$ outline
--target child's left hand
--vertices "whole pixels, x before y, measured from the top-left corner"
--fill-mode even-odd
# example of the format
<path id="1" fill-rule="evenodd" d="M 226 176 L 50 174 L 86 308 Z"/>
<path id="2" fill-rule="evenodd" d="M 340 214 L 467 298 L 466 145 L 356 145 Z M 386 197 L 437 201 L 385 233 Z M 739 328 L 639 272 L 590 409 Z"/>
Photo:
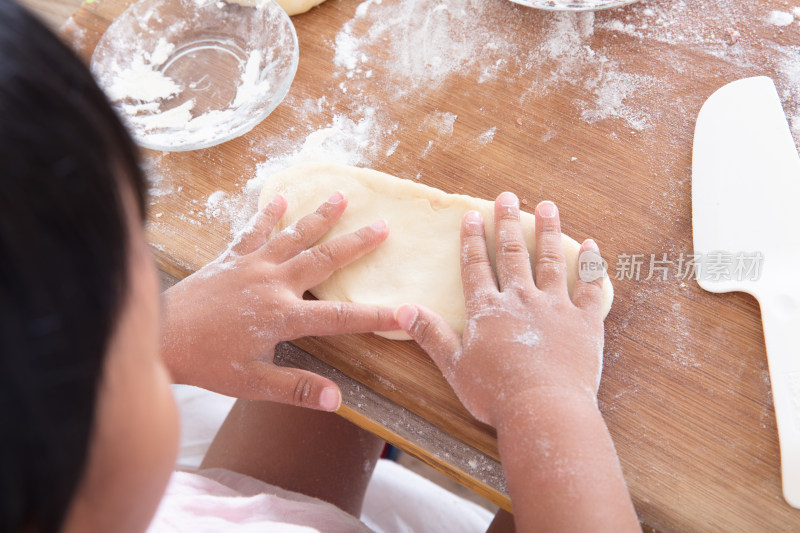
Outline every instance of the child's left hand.
<path id="1" fill-rule="evenodd" d="M 289 228 L 269 238 L 274 226 L 285 213 L 286 199 L 279 195 L 256 217 L 250 229 L 219 258 L 165 292 L 165 321 L 162 346 L 164 360 L 175 382 L 195 385 L 227 395 L 253 400 L 266 400 L 330 411 L 337 410 L 342 394 L 333 382 L 310 372 L 277 366 L 273 362 L 276 343 L 304 336 L 398 330 L 392 309 L 347 303 L 303 300 L 303 294 L 329 277 L 333 272 L 376 248 L 389 234 L 384 221 L 316 246 L 312 246 L 338 221 L 348 203 L 340 193 L 335 193 L 327 202 Z"/>

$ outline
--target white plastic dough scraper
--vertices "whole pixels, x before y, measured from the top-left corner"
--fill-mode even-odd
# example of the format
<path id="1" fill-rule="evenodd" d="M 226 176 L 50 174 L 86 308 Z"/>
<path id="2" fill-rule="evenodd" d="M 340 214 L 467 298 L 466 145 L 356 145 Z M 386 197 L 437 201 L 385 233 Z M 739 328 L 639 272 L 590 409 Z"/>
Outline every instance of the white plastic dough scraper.
<path id="1" fill-rule="evenodd" d="M 693 233 L 698 282 L 703 289 L 716 293 L 742 291 L 752 294 L 760 304 L 781 451 L 783 495 L 791 507 L 800 508 L 800 160 L 775 87 L 770 77 L 756 77 L 736 81 L 721 88 L 710 97 L 700 111 L 695 129 L 692 178 Z"/>

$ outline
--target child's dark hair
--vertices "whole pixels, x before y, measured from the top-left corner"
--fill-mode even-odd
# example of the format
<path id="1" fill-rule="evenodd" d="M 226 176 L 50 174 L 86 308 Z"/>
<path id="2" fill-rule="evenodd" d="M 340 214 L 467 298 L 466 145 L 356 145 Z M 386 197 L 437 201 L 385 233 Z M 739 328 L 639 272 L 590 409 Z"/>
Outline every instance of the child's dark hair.
<path id="1" fill-rule="evenodd" d="M 34 17 L 10 0 L 0 0 L 0 433 L 0 510 L 0 531 L 58 531 L 86 467 L 98 389 L 105 353 L 126 295 L 128 239 L 122 196 L 125 187 L 133 193 L 142 216 L 145 209 L 145 187 L 133 143 L 83 63 Z"/>

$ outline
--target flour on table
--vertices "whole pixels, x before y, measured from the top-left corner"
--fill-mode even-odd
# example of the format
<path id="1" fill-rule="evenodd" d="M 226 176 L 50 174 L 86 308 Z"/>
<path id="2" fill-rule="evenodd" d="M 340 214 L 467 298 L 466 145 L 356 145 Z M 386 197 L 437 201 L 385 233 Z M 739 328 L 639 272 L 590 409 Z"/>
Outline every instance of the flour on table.
<path id="1" fill-rule="evenodd" d="M 158 165 L 160 161 L 160 156 L 151 156 L 149 157 L 143 157 L 140 164 L 147 181 L 148 187 L 148 196 L 151 206 L 161 197 L 176 192 L 176 188 L 166 180 L 159 170 Z"/>
<path id="2" fill-rule="evenodd" d="M 790 47 L 788 52 L 779 65 L 779 71 L 781 75 L 781 79 L 778 84 L 782 99 L 789 104 L 784 106 L 787 113 L 791 129 L 795 139 L 796 143 L 800 143 L 800 46 Z"/>
<path id="3" fill-rule="evenodd" d="M 301 142 L 295 143 L 278 139 L 274 145 L 262 149 L 266 151 L 256 166 L 255 175 L 248 180 L 239 194 L 228 194 L 218 190 L 207 198 L 204 213 L 206 217 L 229 222 L 231 234 L 235 235 L 244 229 L 257 209 L 257 200 L 265 181 L 269 176 L 292 166 L 303 163 L 334 163 L 344 165 L 367 165 L 397 148 L 399 140 L 393 140 L 398 124 L 387 119 L 378 108 L 368 106 L 355 109 L 348 115 L 334 114 L 328 124 L 309 132 Z M 322 97 L 315 101 L 304 101 L 298 104 L 302 111 L 312 115 L 324 112 L 328 101 Z"/>
<path id="4" fill-rule="evenodd" d="M 364 78 L 366 72 L 376 68 L 404 81 L 403 86 L 396 86 L 399 95 L 420 87 L 434 88 L 451 75 L 468 72 L 473 66 L 486 60 L 487 55 L 491 57 L 491 65 L 503 60 L 514 52 L 500 28 L 492 28 L 492 21 L 486 21 L 488 11 L 501 12 L 484 0 L 448 0 L 442 1 L 412 0 L 402 3 L 367 0 L 359 5 L 352 20 L 346 23 L 336 37 L 335 64 L 345 69 L 346 78 Z M 376 48 L 383 48 L 376 56 Z"/>
<path id="5" fill-rule="evenodd" d="M 214 218 L 218 218 L 221 214 L 222 209 L 222 205 L 227 196 L 226 191 L 218 190 L 211 194 L 208 198 L 206 204 L 206 214 Z"/>
<path id="6" fill-rule="evenodd" d="M 344 92 L 368 80 L 364 73 L 381 72 L 383 76 L 397 80 L 392 85 L 398 96 L 417 90 L 434 90 L 450 79 L 477 75 L 474 83 L 481 84 L 505 77 L 532 78 L 529 91 L 520 95 L 547 92 L 555 89 L 559 83 L 582 83 L 598 95 L 598 107 L 589 102 L 581 104 L 587 111 L 585 118 L 591 122 L 604 118 L 622 118 L 639 130 L 649 123 L 639 113 L 623 109 L 627 98 L 641 85 L 650 85 L 651 81 L 642 76 L 614 76 L 614 62 L 591 46 L 595 13 L 549 13 L 540 42 L 517 44 L 508 35 L 524 29 L 519 18 L 514 16 L 513 8 L 486 0 L 413 0 L 401 3 L 381 4 L 366 0 L 356 10 L 355 16 L 342 27 L 335 39 L 335 64 L 341 68 L 345 78 L 339 85 Z"/>
<path id="7" fill-rule="evenodd" d="M 476 147 L 482 147 L 490 143 L 494 138 L 497 128 L 495 125 L 479 135 L 475 140 Z"/>
<path id="8" fill-rule="evenodd" d="M 388 157 L 394 154 L 396 150 L 399 146 L 400 145 L 400 141 L 395 141 L 385 153 L 385 156 Z"/>
<path id="9" fill-rule="evenodd" d="M 552 94 L 572 85 L 582 86 L 584 97 L 573 102 L 575 118 L 591 125 L 618 119 L 634 133 L 668 121 L 680 132 L 691 119 L 693 107 L 676 100 L 670 116 L 657 116 L 651 103 L 661 95 L 691 81 L 689 74 L 675 71 L 659 72 L 622 62 L 616 50 L 653 43 L 687 46 L 695 53 L 719 59 L 744 70 L 763 65 L 774 68 L 779 75 L 775 80 L 796 139 L 800 139 L 800 46 L 767 43 L 754 47 L 750 27 L 771 27 L 769 9 L 732 0 L 685 0 L 640 2 L 621 9 L 592 13 L 549 13 L 535 18 L 542 27 L 525 44 L 508 37 L 525 30 L 529 9 L 496 0 L 409 0 L 405 2 L 363 1 L 354 8 L 352 16 L 334 35 L 332 57 L 335 68 L 330 84 L 312 99 L 290 95 L 283 105 L 292 110 L 296 124 L 283 136 L 260 140 L 252 147 L 254 171 L 238 193 L 229 194 L 210 212 L 196 205 L 197 211 L 209 217 L 219 210 L 218 220 L 229 220 L 234 234 L 255 211 L 258 192 L 269 175 L 301 162 L 330 162 L 347 165 L 374 166 L 401 156 L 407 169 L 404 177 L 420 182 L 426 174 L 425 163 L 443 149 L 479 150 L 506 127 L 522 126 L 524 116 L 500 125 L 490 111 L 478 110 L 487 120 L 474 131 L 465 131 L 458 105 L 442 102 L 416 123 L 405 122 L 386 107 L 386 94 L 410 95 L 438 90 L 457 81 L 477 90 L 484 84 L 501 84 L 505 78 L 519 79 L 523 89 L 517 96 L 517 104 Z M 663 199 L 654 200 L 653 208 L 672 215 L 679 206 L 675 199 L 683 183 L 670 184 Z M 558 142 L 561 131 L 553 124 L 542 129 L 541 142 Z M 403 137 L 424 134 L 412 153 L 401 153 L 406 144 Z M 797 24 L 774 28 L 781 32 L 797 31 Z M 715 19 L 697 16 L 698 12 L 718 12 Z M 611 133 L 608 142 L 620 142 L 616 132 Z M 783 10 L 795 16 L 797 9 L 788 6 Z M 323 125 L 303 131 L 307 123 Z"/>
<path id="10" fill-rule="evenodd" d="M 84 48 L 87 35 L 87 30 L 77 24 L 71 15 L 62 25 L 58 32 L 75 51 L 79 51 Z"/>
<path id="11" fill-rule="evenodd" d="M 683 79 L 656 75 L 647 69 L 620 63 L 614 44 L 598 46 L 595 38 L 598 31 L 641 41 L 692 46 L 699 53 L 717 57 L 743 67 L 762 64 L 777 66 L 790 50 L 770 43 L 761 50 L 736 45 L 749 39 L 747 30 L 755 24 L 790 26 L 800 12 L 800 7 L 787 7 L 786 11 L 770 11 L 764 7 L 731 0 L 676 0 L 668 2 L 638 2 L 626 7 L 593 13 L 547 13 L 534 19 L 543 26 L 529 42 L 517 43 L 512 36 L 524 31 L 530 9 L 489 0 L 410 0 L 406 2 L 384 2 L 365 0 L 355 10 L 353 17 L 342 26 L 335 38 L 334 62 L 342 76 L 341 87 L 349 95 L 371 83 L 390 87 L 400 96 L 419 91 L 433 91 L 454 80 L 480 85 L 509 77 L 528 82 L 528 88 L 519 95 L 521 101 L 555 92 L 564 85 L 581 84 L 589 91 L 590 97 L 574 102 L 580 118 L 589 123 L 618 118 L 637 131 L 646 129 L 664 118 L 651 115 L 651 102 Z M 709 12 L 719 13 L 714 19 L 697 15 Z M 779 85 L 788 88 L 788 80 L 779 80 Z"/>
<path id="12" fill-rule="evenodd" d="M 397 127 L 396 123 L 383 127 L 377 114 L 377 108 L 368 107 L 361 110 L 360 115 L 356 120 L 341 114 L 334 115 L 330 125 L 321 128 L 310 133 L 299 148 L 287 154 L 272 158 L 258 165 L 256 176 L 247 183 L 246 190 L 257 195 L 260 192 L 267 177 L 277 172 L 302 163 L 333 163 L 341 165 L 361 165 L 368 164 L 374 156 L 378 155 L 381 137 L 392 133 Z"/>
<path id="13" fill-rule="evenodd" d="M 787 26 L 793 22 L 794 22 L 794 14 L 791 12 L 784 12 L 775 10 L 770 12 L 768 19 L 768 22 L 776 26 Z"/>
<path id="14" fill-rule="evenodd" d="M 454 128 L 454 125 L 457 119 L 457 115 L 450 112 L 443 112 L 438 110 L 430 113 L 423 118 L 418 128 L 419 131 L 433 131 L 439 136 L 452 136 Z"/>

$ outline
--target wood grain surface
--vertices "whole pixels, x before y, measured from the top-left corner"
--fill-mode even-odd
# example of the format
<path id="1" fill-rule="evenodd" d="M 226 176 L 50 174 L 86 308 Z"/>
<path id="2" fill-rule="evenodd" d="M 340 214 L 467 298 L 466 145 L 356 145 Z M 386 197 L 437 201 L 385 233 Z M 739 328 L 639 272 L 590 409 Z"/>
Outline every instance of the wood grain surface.
<path id="1" fill-rule="evenodd" d="M 756 301 L 744 294 L 715 295 L 703 292 L 691 279 L 647 277 L 651 256 L 673 260 L 691 252 L 691 144 L 695 117 L 706 97 L 725 83 L 746 76 L 766 74 L 776 78 L 788 113 L 797 113 L 800 90 L 790 82 L 800 36 L 796 20 L 781 26 L 770 22 L 771 11 L 788 12 L 792 6 L 779 0 L 678 2 L 655 0 L 582 18 L 535 11 L 506 2 L 483 0 L 461 4 L 471 7 L 492 4 L 481 11 L 476 40 L 495 27 L 503 42 L 486 41 L 474 54 L 495 57 L 511 42 L 528 55 L 502 58 L 491 64 L 467 61 L 442 79 L 406 78 L 384 57 L 398 53 L 390 41 L 378 43 L 364 56 L 372 77 L 347 77 L 347 69 L 335 63 L 336 37 L 356 16 L 357 0 L 331 0 L 294 20 L 300 43 L 300 66 L 287 100 L 249 134 L 214 148 L 188 153 L 147 153 L 160 195 L 153 197 L 149 235 L 162 270 L 182 278 L 215 257 L 231 238 L 231 221 L 208 212 L 210 194 L 220 190 L 238 199 L 261 162 L 299 149 L 310 132 L 331 124 L 337 113 L 358 119 L 371 106 L 393 127 L 364 161 L 373 168 L 450 191 L 491 199 L 507 188 L 518 193 L 528 211 L 541 199 L 554 199 L 560 207 L 565 233 L 579 240 L 592 235 L 614 270 L 633 254 L 643 254 L 642 278 L 615 280 L 616 300 L 606 323 L 605 369 L 599 397 L 641 520 L 660 531 L 800 531 L 800 513 L 786 505 L 781 496 L 778 446 L 759 311 Z M 297 345 L 479 450 L 497 458 L 494 432 L 469 417 L 429 358 L 415 345 L 365 335 L 302 339 Z M 83 5 L 63 29 L 87 61 L 100 35 L 125 5 L 124 0 L 104 0 Z M 457 115 L 452 131 L 444 136 L 427 126 L 438 111 Z M 562 51 L 552 32 L 578 32 L 581 42 Z M 408 22 L 434 15 L 434 3 L 429 10 L 410 11 Z M 255 197 L 243 196 L 242 211 L 254 210 Z M 392 9 L 391 1 L 368 9 Z"/>

